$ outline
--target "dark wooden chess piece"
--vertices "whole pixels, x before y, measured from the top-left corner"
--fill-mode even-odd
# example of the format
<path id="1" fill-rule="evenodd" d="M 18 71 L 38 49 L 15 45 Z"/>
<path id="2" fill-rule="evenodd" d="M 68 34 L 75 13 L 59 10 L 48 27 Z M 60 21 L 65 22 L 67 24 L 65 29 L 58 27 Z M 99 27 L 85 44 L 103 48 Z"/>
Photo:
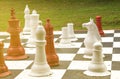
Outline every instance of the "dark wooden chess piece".
<path id="1" fill-rule="evenodd" d="M 105 35 L 102 29 L 102 25 L 101 21 L 102 17 L 100 16 L 96 16 L 96 24 L 98 28 L 99 32 L 101 36 L 105 36 Z"/>
<path id="2" fill-rule="evenodd" d="M 25 51 L 22 45 L 21 44 L 19 33 L 21 32 L 21 30 L 19 26 L 19 21 L 20 20 L 16 19 L 14 9 L 11 9 L 11 17 L 9 21 L 7 22 L 9 22 L 9 26 L 7 31 L 10 33 L 10 45 L 8 49 L 7 50 L 7 56 L 6 54 L 5 59 L 14 60 L 15 60 L 25 59 L 29 56 L 25 55 Z"/>
<path id="3" fill-rule="evenodd" d="M 3 50 L 4 44 L 3 42 L 0 42 L 0 77 L 5 77 L 11 74 L 10 70 L 9 72 L 7 67 L 8 66 L 6 66 L 3 54 Z"/>
<path id="4" fill-rule="evenodd" d="M 51 24 L 50 25 L 50 21 L 48 18 L 45 26 L 46 34 L 46 47 L 45 45 L 47 59 L 48 63 L 50 66 L 54 66 L 59 65 L 59 59 L 56 53 L 56 51 L 54 47 L 54 41 L 53 28 Z"/>

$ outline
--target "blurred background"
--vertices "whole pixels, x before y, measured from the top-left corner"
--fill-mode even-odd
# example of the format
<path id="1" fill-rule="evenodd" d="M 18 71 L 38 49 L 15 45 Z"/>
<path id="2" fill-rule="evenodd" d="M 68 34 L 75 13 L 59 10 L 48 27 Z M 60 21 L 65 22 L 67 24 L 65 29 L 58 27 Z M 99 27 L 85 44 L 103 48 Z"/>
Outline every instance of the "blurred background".
<path id="1" fill-rule="evenodd" d="M 17 19 L 21 20 L 20 21 L 20 27 L 23 28 L 24 26 L 24 10 L 27 3 L 31 12 L 33 11 L 31 10 L 36 10 L 39 15 L 40 13 L 40 20 L 42 20 L 43 24 L 44 25 L 45 25 L 46 19 L 49 18 L 50 18 L 52 24 L 54 28 L 54 30 L 61 30 L 61 27 L 63 27 L 67 25 L 67 23 L 71 22 L 74 23 L 74 29 L 77 30 L 85 30 L 81 27 L 83 22 L 88 22 L 90 17 L 94 19 L 95 22 L 95 18 L 97 15 L 102 16 L 102 25 L 103 29 L 120 29 L 120 0 L 0 0 L 0 31 L 7 31 L 8 23 L 8 21 L 10 17 L 10 9 L 13 8 L 15 9 Z"/>

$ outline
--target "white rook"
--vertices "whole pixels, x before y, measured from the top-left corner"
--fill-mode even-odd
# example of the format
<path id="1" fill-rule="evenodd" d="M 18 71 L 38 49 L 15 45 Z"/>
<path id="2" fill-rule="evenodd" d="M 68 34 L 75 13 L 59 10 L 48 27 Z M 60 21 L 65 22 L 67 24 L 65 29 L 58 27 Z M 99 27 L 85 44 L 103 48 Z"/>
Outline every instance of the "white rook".
<path id="1" fill-rule="evenodd" d="M 74 33 L 73 26 L 75 24 L 71 23 L 68 23 L 67 25 L 69 38 L 72 40 L 70 41 L 76 41 L 77 39 Z"/>
<path id="2" fill-rule="evenodd" d="M 46 59 L 45 46 L 46 42 L 45 37 L 46 33 L 44 29 L 45 28 L 39 25 L 37 28 L 36 33 L 35 31 L 36 35 L 36 53 L 34 63 L 32 67 L 31 66 L 31 70 L 30 75 L 33 76 L 47 76 L 52 74 L 50 70 L 50 68 L 48 64 Z"/>
<path id="3" fill-rule="evenodd" d="M 71 42 L 69 36 L 67 27 L 62 27 L 62 33 L 60 43 L 63 44 L 70 44 Z"/>

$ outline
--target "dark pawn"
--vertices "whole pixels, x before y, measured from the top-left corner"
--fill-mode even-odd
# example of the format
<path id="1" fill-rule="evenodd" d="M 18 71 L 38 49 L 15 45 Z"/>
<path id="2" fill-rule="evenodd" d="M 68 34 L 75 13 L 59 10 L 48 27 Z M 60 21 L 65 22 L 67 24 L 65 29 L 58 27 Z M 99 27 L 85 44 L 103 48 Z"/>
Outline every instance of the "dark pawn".
<path id="1" fill-rule="evenodd" d="M 59 65 L 59 59 L 56 53 L 54 46 L 54 41 L 53 28 L 51 24 L 50 25 L 50 21 L 48 18 L 45 26 L 46 34 L 46 44 L 45 48 L 47 57 L 48 64 L 51 66 L 54 66 Z"/>
<path id="2" fill-rule="evenodd" d="M 9 72 L 7 67 L 8 66 L 6 66 L 3 54 L 3 49 L 4 45 L 3 42 L 0 42 L 0 78 L 3 77 L 5 77 L 11 74 L 10 70 Z"/>
<path id="3" fill-rule="evenodd" d="M 102 25 L 101 21 L 102 17 L 100 16 L 96 16 L 96 24 L 98 28 L 99 32 L 101 36 L 105 36 L 105 35 L 102 29 Z"/>

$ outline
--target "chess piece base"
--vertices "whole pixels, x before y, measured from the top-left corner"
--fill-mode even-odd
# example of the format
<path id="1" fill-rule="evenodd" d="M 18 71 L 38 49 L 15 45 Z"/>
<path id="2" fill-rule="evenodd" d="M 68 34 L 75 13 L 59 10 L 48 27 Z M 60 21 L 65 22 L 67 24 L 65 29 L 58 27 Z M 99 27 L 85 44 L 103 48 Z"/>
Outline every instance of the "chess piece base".
<path id="1" fill-rule="evenodd" d="M 35 77 L 41 77 L 48 76 L 52 74 L 52 72 L 47 72 L 42 74 L 38 73 L 31 73 L 28 75 Z"/>
<path id="2" fill-rule="evenodd" d="M 101 72 L 96 72 L 86 71 L 83 73 L 89 76 L 106 76 L 110 75 L 110 72 L 109 71 Z"/>
<path id="3" fill-rule="evenodd" d="M 52 55 L 54 56 L 47 56 L 47 59 L 48 63 L 51 67 L 56 66 L 60 65 L 59 64 L 59 59 L 57 55 Z"/>
<path id="4" fill-rule="evenodd" d="M 39 64 L 35 63 L 35 65 L 34 63 L 31 69 L 31 73 L 30 71 L 29 75 L 35 77 L 44 76 L 48 76 L 52 74 L 52 71 L 51 73 L 50 68 L 48 64 Z"/>
<path id="5" fill-rule="evenodd" d="M 8 72 L 0 73 L 0 78 L 3 77 L 5 77 L 11 74 L 11 72 L 10 71 L 6 71 Z"/>
<path id="6" fill-rule="evenodd" d="M 101 36 L 105 36 L 104 32 L 103 31 L 99 31 L 99 32 Z"/>
<path id="7" fill-rule="evenodd" d="M 58 61 L 56 62 L 57 61 L 53 62 L 48 62 L 48 63 L 51 67 L 58 66 L 59 65 Z"/>
<path id="8" fill-rule="evenodd" d="M 15 56 L 10 56 L 6 55 L 5 58 L 5 59 L 10 60 L 16 60 L 27 59 L 29 57 L 27 55 Z"/>

